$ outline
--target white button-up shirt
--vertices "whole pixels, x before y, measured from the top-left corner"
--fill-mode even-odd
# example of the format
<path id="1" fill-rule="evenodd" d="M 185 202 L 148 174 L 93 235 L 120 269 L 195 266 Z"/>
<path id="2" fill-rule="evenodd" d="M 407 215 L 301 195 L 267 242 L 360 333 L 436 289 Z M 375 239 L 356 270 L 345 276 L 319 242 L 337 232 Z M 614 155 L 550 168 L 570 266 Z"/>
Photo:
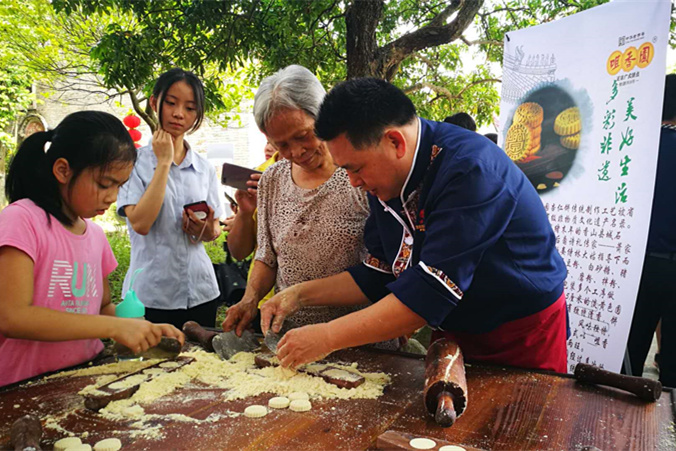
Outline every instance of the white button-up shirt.
<path id="1" fill-rule="evenodd" d="M 215 169 L 206 159 L 195 152 L 184 142 L 188 152 L 180 165 L 171 164 L 162 207 L 148 234 L 144 236 L 135 232 L 127 218 L 127 224 L 131 242 L 131 260 L 124 283 L 122 298 L 128 289 L 131 276 L 136 269 L 144 268 L 135 280 L 133 289 L 146 307 L 166 310 L 192 308 L 218 297 L 219 291 L 213 267 L 202 243 L 194 244 L 182 229 L 182 214 L 184 205 L 205 200 L 214 211 L 214 217 L 218 218 L 224 213 Z M 124 207 L 137 204 L 143 195 L 153 176 L 157 165 L 157 159 L 150 145 L 139 149 L 137 160 L 129 180 L 119 191 L 117 202 L 118 214 L 125 217 Z"/>

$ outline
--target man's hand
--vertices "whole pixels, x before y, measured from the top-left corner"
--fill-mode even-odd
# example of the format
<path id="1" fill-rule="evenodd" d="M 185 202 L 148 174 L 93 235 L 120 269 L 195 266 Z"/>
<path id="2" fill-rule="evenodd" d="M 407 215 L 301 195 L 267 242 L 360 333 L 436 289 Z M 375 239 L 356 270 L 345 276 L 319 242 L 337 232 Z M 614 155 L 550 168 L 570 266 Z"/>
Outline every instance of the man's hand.
<path id="1" fill-rule="evenodd" d="M 247 299 L 242 299 L 241 301 L 227 309 L 226 317 L 222 324 L 223 332 L 228 332 L 234 329 L 237 336 L 241 336 L 243 332 L 255 317 L 256 315 L 257 304 L 255 301 Z"/>
<path id="2" fill-rule="evenodd" d="M 280 292 L 264 303 L 261 308 L 261 328 L 264 336 L 271 327 L 274 333 L 278 333 L 281 329 L 285 318 L 299 310 L 302 306 L 299 286 L 295 285 Z"/>
<path id="3" fill-rule="evenodd" d="M 282 338 L 279 342 L 276 354 L 282 366 L 289 368 L 296 368 L 301 365 L 319 360 L 325 357 L 333 351 L 331 339 L 330 327 L 328 323 L 322 323 L 289 330 Z"/>
<path id="4" fill-rule="evenodd" d="M 174 156 L 174 147 L 172 137 L 170 134 L 162 129 L 158 129 L 153 133 L 152 144 L 152 148 L 158 160 L 158 164 L 163 163 L 172 163 Z"/>

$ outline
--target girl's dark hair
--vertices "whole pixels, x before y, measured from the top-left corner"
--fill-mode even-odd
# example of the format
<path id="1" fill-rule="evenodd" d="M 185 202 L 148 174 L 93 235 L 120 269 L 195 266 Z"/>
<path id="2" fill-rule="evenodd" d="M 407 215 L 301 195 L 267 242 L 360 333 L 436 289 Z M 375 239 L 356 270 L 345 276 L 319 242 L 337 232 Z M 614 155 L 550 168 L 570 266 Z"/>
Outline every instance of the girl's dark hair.
<path id="1" fill-rule="evenodd" d="M 191 133 L 197 130 L 203 121 L 205 108 L 205 101 L 204 88 L 202 83 L 194 73 L 178 68 L 173 68 L 160 76 L 156 82 L 152 94 L 157 102 L 157 114 L 161 127 L 162 110 L 164 101 L 164 97 L 172 85 L 179 81 L 184 81 L 192 88 L 195 100 L 197 114 L 195 122 L 189 132 Z"/>
<path id="2" fill-rule="evenodd" d="M 11 202 L 26 198 L 30 199 L 47 213 L 48 219 L 50 214 L 66 225 L 72 225 L 72 221 L 62 212 L 62 200 L 57 181 L 53 173 L 53 165 L 57 159 L 62 158 L 67 160 L 73 173 L 69 186 L 71 187 L 82 171 L 88 168 L 99 168 L 104 171 L 114 163 L 135 163 L 137 154 L 134 144 L 127 130 L 119 119 L 108 113 L 97 111 L 84 111 L 70 114 L 53 130 L 33 134 L 22 143 L 12 161 L 8 173 L 5 187 L 7 199 Z M 47 143 L 51 143 L 46 151 Z"/>

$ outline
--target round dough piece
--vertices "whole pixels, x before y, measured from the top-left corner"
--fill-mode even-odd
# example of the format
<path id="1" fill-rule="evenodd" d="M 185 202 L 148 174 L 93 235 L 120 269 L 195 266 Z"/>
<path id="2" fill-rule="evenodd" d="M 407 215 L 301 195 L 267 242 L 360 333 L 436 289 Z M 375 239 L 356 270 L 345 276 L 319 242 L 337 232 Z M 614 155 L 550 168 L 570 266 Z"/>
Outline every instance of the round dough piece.
<path id="1" fill-rule="evenodd" d="M 74 446 L 82 444 L 80 437 L 67 437 L 54 442 L 54 451 L 64 451 L 68 448 Z"/>
<path id="2" fill-rule="evenodd" d="M 244 414 L 246 417 L 253 418 L 259 418 L 265 416 L 268 412 L 266 407 L 261 405 L 252 405 L 245 408 Z"/>
<path id="3" fill-rule="evenodd" d="M 64 451 L 92 451 L 92 446 L 88 444 L 84 444 L 80 443 L 82 444 L 71 446 L 70 446 Z"/>
<path id="4" fill-rule="evenodd" d="M 424 438 L 415 438 L 410 440 L 409 444 L 412 448 L 424 450 L 436 448 L 436 442 L 430 439 Z"/>
<path id="5" fill-rule="evenodd" d="M 121 441 L 116 438 L 107 438 L 96 443 L 93 447 L 94 451 L 117 451 L 121 449 L 122 445 Z"/>
<path id="6" fill-rule="evenodd" d="M 446 445 L 441 447 L 440 447 L 438 451 L 465 451 L 467 450 L 463 447 L 456 445 Z"/>
<path id="7" fill-rule="evenodd" d="M 304 392 L 293 392 L 287 396 L 290 401 L 299 400 L 309 400 L 309 396 L 308 393 Z"/>
<path id="8" fill-rule="evenodd" d="M 290 402 L 289 398 L 285 397 L 273 397 L 268 401 L 268 405 L 270 408 L 279 409 L 283 409 L 288 407 L 290 403 Z"/>
<path id="9" fill-rule="evenodd" d="M 305 399 L 297 399 L 290 402 L 289 409 L 296 412 L 303 412 L 311 410 L 312 406 L 309 400 Z"/>

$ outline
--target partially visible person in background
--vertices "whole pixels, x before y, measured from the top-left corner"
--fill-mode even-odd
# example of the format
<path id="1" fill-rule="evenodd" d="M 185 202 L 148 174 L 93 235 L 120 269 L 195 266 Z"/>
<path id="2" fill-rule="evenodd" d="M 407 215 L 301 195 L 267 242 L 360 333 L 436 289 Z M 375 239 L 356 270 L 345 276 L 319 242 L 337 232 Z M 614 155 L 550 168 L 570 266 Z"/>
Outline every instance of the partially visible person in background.
<path id="1" fill-rule="evenodd" d="M 264 153 L 266 161 L 262 166 L 265 166 L 265 168 L 269 167 L 272 163 L 269 163 L 270 159 L 272 159 L 275 155 L 279 155 L 278 154 L 275 148 L 271 143 L 267 142 L 264 148 Z M 277 161 L 276 157 L 273 161 L 273 163 Z M 264 169 L 258 169 L 262 171 Z"/>
<path id="2" fill-rule="evenodd" d="M 477 127 L 475 122 L 473 118 L 468 114 L 464 112 L 459 112 L 445 118 L 444 122 L 459 126 L 468 130 L 476 132 Z"/>
<path id="3" fill-rule="evenodd" d="M 674 204 L 676 197 L 676 184 L 673 175 L 676 170 L 676 74 L 670 74 L 666 77 L 658 160 L 653 203 L 646 254 L 628 343 L 628 352 L 633 376 L 642 376 L 645 361 L 658 324 L 661 319 L 661 348 L 659 354 L 659 364 L 660 380 L 665 386 L 676 387 L 676 211 Z"/>
<path id="4" fill-rule="evenodd" d="M 218 218 L 223 214 L 220 184 L 213 166 L 193 149 L 185 139 L 185 135 L 198 129 L 204 117 L 205 99 L 203 84 L 193 73 L 176 67 L 161 75 L 156 82 L 150 100 L 151 107 L 157 114 L 159 126 L 153 135 L 152 144 L 138 149 L 138 159 L 129 180 L 120 190 L 118 201 L 118 214 L 126 218 L 131 242 L 131 259 L 123 291 L 129 290 L 130 277 L 139 267 L 145 270 L 132 287 L 146 307 L 146 318 L 153 322 L 167 322 L 179 328 L 190 319 L 204 326 L 214 327 L 219 291 L 213 266 L 202 243 L 216 239 L 221 232 Z M 185 204 L 206 201 L 208 213 L 205 218 L 199 218 L 194 211 L 184 209 Z"/>
<path id="5" fill-rule="evenodd" d="M 163 335 L 183 340 L 183 334 L 168 324 L 153 324 L 147 321 L 115 317 L 116 306 L 112 303 L 108 276 L 117 266 L 116 259 L 101 227 L 89 219 L 103 214 L 116 199 L 119 187 L 129 178 L 137 154 L 130 136 L 121 121 L 110 114 L 96 111 L 84 111 L 68 115 L 54 130 L 33 134 L 22 143 L 11 163 L 6 182 L 6 193 L 11 204 L 0 213 L 0 386 L 85 362 L 95 357 L 104 348 L 100 338 L 110 338 L 139 353 L 158 343 Z"/>
<path id="6" fill-rule="evenodd" d="M 484 138 L 485 137 L 492 141 L 493 143 L 497 144 L 498 142 L 498 137 L 497 133 L 488 133 L 484 134 Z"/>
<path id="7" fill-rule="evenodd" d="M 247 181 L 248 191 L 239 190 L 235 191 L 236 206 L 232 208 L 235 214 L 226 220 L 225 230 L 229 233 L 226 239 L 227 252 L 236 260 L 243 260 L 256 250 L 257 218 L 257 190 L 261 174 L 251 174 L 251 180 Z M 263 172 L 279 160 L 280 156 L 273 145 L 268 142 L 264 149 L 266 161 L 255 169 Z M 258 303 L 261 304 L 274 295 L 274 288 Z M 248 279 L 250 279 L 253 269 L 253 263 L 248 268 Z M 259 322 L 255 321 L 255 327 L 259 328 Z"/>

